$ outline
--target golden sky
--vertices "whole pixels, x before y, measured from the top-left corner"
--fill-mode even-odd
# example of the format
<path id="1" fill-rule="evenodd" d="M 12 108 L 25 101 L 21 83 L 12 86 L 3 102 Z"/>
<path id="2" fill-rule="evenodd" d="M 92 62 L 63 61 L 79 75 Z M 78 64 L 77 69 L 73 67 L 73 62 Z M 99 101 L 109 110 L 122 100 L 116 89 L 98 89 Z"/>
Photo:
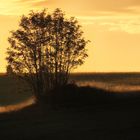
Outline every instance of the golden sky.
<path id="1" fill-rule="evenodd" d="M 49 12 L 57 8 L 61 8 L 69 16 L 74 16 L 78 19 L 80 24 L 83 26 L 82 28 L 85 33 L 84 36 L 92 42 L 88 46 L 88 52 L 89 56 L 85 64 L 77 69 L 76 71 L 85 72 L 105 72 L 136 71 L 140 71 L 140 0 L 0 0 L 0 72 L 5 72 L 6 62 L 5 58 L 6 56 L 6 49 L 9 45 L 7 39 L 9 35 L 9 31 L 17 29 L 20 18 L 23 14 L 28 14 L 30 10 L 41 10 L 47 8 Z"/>

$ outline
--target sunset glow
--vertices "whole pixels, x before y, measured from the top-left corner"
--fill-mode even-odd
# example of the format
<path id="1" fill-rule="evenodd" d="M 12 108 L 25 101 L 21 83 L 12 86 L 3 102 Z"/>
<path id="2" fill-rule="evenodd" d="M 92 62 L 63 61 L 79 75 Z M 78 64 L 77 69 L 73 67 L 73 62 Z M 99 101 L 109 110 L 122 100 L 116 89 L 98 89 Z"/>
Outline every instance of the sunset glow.
<path id="1" fill-rule="evenodd" d="M 31 10 L 40 11 L 45 8 L 50 12 L 56 8 L 60 8 L 65 12 L 68 17 L 73 16 L 77 18 L 79 22 L 82 26 L 84 33 L 85 38 L 91 41 L 88 45 L 88 52 L 89 56 L 86 61 L 84 65 L 75 70 L 77 72 L 122 72 L 130 72 L 140 71 L 140 54 L 139 56 L 140 50 L 140 0 L 58 0 L 6 0 L 1 0 L 0 7 L 0 72 L 5 72 L 6 68 L 6 59 L 5 61 L 6 53 L 6 49 L 9 45 L 7 39 L 10 35 L 9 31 L 18 29 L 18 23 L 20 19 L 23 14 L 27 15 Z"/>

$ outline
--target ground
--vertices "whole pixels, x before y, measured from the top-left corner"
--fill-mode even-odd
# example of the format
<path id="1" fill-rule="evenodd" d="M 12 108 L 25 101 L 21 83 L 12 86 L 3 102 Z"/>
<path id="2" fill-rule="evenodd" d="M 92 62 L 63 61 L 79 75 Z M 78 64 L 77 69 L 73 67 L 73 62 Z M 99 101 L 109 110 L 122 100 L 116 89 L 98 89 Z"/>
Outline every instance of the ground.
<path id="1" fill-rule="evenodd" d="M 34 104 L 16 112 L 6 113 L 0 114 L 0 139 L 3 140 L 9 139 L 18 140 L 37 140 L 41 139 L 46 140 L 50 139 L 73 140 L 71 139 L 80 140 L 86 140 L 84 139 L 91 140 L 140 140 L 140 134 L 139 136 L 140 128 L 140 99 L 139 92 L 135 93 L 134 96 L 131 94 L 117 95 L 116 93 L 111 93 L 98 89 L 87 87 L 71 87 L 71 86 L 65 89 L 60 89 L 65 93 L 61 95 L 68 94 L 72 92 L 75 95 L 70 98 L 66 98 L 72 96 L 70 95 L 66 96 L 63 100 L 59 99 L 59 100 L 53 107 L 49 107 L 44 104 Z"/>

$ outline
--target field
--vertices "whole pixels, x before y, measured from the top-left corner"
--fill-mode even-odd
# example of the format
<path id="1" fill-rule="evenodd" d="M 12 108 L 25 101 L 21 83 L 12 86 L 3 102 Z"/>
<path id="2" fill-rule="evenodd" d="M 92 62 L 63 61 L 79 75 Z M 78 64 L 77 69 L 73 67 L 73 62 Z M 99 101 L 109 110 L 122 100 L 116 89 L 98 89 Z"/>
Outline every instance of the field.
<path id="1" fill-rule="evenodd" d="M 15 112 L 3 113 L 0 114 L 0 139 L 4 139 L 25 140 L 27 139 L 32 140 L 37 140 L 42 139 L 44 140 L 53 139 L 70 140 L 75 139 L 86 140 L 84 139 L 93 140 L 139 140 L 140 138 L 139 131 L 140 133 L 140 94 L 139 96 L 140 74 L 138 73 L 127 73 L 109 74 L 104 73 L 100 74 L 75 74 L 71 75 L 71 80 L 79 85 L 86 85 L 86 87 L 79 87 L 64 89 L 60 93 L 62 92 L 67 93 L 69 98 L 64 98 L 64 106 L 62 107 L 55 106 L 54 108 L 49 108 L 46 106 L 38 105 L 34 104 L 30 106 L 29 105 L 33 103 L 32 96 L 29 89 L 22 88 L 21 83 L 19 83 L 15 80 L 9 77 L 1 76 L 0 79 L 0 100 L 1 107 L 9 106 L 2 111 L 10 110 L 15 109 L 20 105 L 20 108 L 25 107 L 24 109 Z M 88 87 L 88 85 L 92 86 L 94 87 Z M 122 88 L 115 88 L 120 86 Z M 28 105 L 28 107 L 24 106 Z"/>
<path id="2" fill-rule="evenodd" d="M 70 81 L 75 82 L 77 85 L 82 86 L 88 86 L 95 87 L 109 91 L 113 91 L 118 93 L 131 92 L 140 91 L 140 73 L 74 73 L 76 74 L 72 74 L 70 78 Z M 26 101 L 32 97 L 32 95 L 29 89 L 22 85 L 22 83 L 19 83 L 19 81 L 10 77 L 4 76 L 5 75 L 0 75 L 0 107 L 2 107 L 8 105 L 12 105 L 20 103 Z M 32 102 L 31 99 L 30 102 Z"/>
<path id="3" fill-rule="evenodd" d="M 72 80 L 79 84 L 79 85 L 86 86 L 96 87 L 111 91 L 121 92 L 128 91 L 140 91 L 140 73 L 79 73 L 75 74 L 72 74 L 71 76 L 71 80 Z"/>
<path id="4" fill-rule="evenodd" d="M 31 94 L 28 88 L 25 88 L 24 84 L 22 87 L 21 84 L 17 79 L 16 79 L 3 75 L 1 75 L 0 78 L 0 106 L 2 106 L 14 104 L 20 103 L 25 100 L 29 98 L 31 95 Z"/>
<path id="5" fill-rule="evenodd" d="M 127 88 L 127 91 L 135 91 L 140 90 L 140 73 L 75 73 L 70 76 L 70 81 L 74 82 L 79 85 L 82 86 L 86 86 L 97 87 L 108 90 L 114 90 L 118 92 L 121 88 L 123 93 Z M 31 95 L 28 90 L 29 89 L 25 89 L 18 83 L 20 82 L 16 80 L 10 77 L 9 77 L 2 75 L 0 77 L 0 91 L 1 89 L 0 96 L 0 102 L 3 103 L 5 103 L 1 100 L 4 100 L 10 98 L 11 100 L 11 102 L 16 102 L 15 99 L 16 99 L 15 96 L 19 99 L 19 101 Z M 117 86 L 118 88 L 118 89 L 116 88 Z M 7 103 L 8 99 L 6 102 Z M 8 89 L 7 87 L 8 85 Z M 24 92 L 26 93 L 23 93 Z"/>

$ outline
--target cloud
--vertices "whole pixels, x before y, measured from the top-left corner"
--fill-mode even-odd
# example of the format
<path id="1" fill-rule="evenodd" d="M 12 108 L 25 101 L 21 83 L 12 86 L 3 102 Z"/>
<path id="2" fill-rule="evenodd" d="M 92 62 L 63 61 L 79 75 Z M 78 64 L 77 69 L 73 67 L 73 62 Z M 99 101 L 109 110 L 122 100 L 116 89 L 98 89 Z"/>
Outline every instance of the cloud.
<path id="1" fill-rule="evenodd" d="M 17 3 L 33 3 L 38 2 L 36 3 L 43 1 L 47 1 L 45 0 L 16 0 Z"/>
<path id="2" fill-rule="evenodd" d="M 62 8 L 68 15 L 77 17 L 83 25 L 95 25 L 102 26 L 109 30 L 110 31 L 122 31 L 133 34 L 140 33 L 140 24 L 139 26 L 140 20 L 140 0 L 58 0 L 7 0 L 9 1 L 2 0 L 2 4 L 0 6 L 0 14 L 8 15 L 20 15 L 28 13 L 31 10 L 38 10 L 43 8 L 54 9 L 58 7 Z"/>
<path id="3" fill-rule="evenodd" d="M 103 13 L 109 14 L 110 13 L 114 14 L 117 13 L 137 14 L 140 14 L 140 0 L 10 0 L 4 1 L 6 0 L 1 0 L 0 11 L 0 13 L 17 14 L 26 13 L 23 11 L 27 11 L 37 9 L 46 8 L 50 9 L 61 8 L 68 13 L 72 13 L 75 15 L 88 15 L 92 16 L 95 15 L 97 16 L 102 14 Z"/>
<path id="4" fill-rule="evenodd" d="M 95 26 L 94 25 L 102 27 L 104 27 L 104 29 L 111 31 L 126 32 L 130 34 L 140 34 L 140 15 L 133 15 L 129 16 L 128 14 L 128 16 L 124 15 L 119 15 L 117 16 L 96 16 L 98 17 L 92 16 L 77 16 L 77 19 L 84 25 L 91 25 Z"/>
<path id="5" fill-rule="evenodd" d="M 21 3 L 26 3 L 24 2 L 29 3 L 34 7 L 40 7 L 44 6 L 49 7 L 57 7 L 67 9 L 72 9 L 74 11 L 78 11 L 78 10 L 84 13 L 85 12 L 87 11 L 92 13 L 93 12 L 97 11 L 99 12 L 103 11 L 110 12 L 126 12 L 124 13 L 137 12 L 131 7 L 139 7 L 140 5 L 140 1 L 138 0 L 58 0 L 60 1 L 56 0 L 20 0 Z"/>
<path id="6" fill-rule="evenodd" d="M 47 1 L 45 0 L 10 0 L 4 1 L 6 0 L 0 0 L 1 1 L 0 8 L 0 14 L 3 15 L 20 15 L 28 13 L 30 10 L 37 10 L 37 7 L 32 5 L 35 4 L 36 4 L 40 2 Z M 40 10 L 40 7 L 39 8 Z"/>

